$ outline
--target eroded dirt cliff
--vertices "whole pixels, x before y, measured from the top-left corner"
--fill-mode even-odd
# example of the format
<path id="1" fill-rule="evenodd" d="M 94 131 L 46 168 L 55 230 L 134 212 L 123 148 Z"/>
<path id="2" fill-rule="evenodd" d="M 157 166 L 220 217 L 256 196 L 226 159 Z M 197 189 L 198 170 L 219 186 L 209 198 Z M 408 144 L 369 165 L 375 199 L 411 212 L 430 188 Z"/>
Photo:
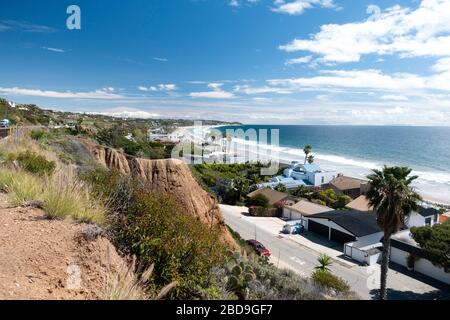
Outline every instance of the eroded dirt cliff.
<path id="1" fill-rule="evenodd" d="M 133 157 L 125 154 L 118 150 L 111 148 L 99 145 L 87 140 L 81 140 L 96 161 L 105 167 L 110 169 L 114 169 L 124 174 L 138 176 L 147 180 L 153 190 L 161 192 L 166 192 L 175 197 L 185 213 L 193 216 L 203 223 L 210 225 L 216 225 L 219 227 L 223 241 L 233 248 L 237 248 L 237 245 L 228 231 L 216 199 L 204 190 L 197 182 L 193 176 L 188 166 L 182 161 L 175 159 L 152 160 Z"/>

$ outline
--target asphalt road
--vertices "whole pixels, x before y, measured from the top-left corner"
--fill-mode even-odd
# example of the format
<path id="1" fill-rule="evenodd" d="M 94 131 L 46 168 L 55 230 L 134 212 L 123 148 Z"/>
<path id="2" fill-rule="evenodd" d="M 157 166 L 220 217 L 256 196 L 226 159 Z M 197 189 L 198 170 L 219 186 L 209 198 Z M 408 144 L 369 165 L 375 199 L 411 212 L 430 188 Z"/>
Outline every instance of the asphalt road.
<path id="1" fill-rule="evenodd" d="M 272 233 L 260 227 L 256 220 L 241 214 L 242 207 L 221 206 L 221 210 L 224 216 L 226 224 L 241 235 L 245 239 L 256 239 L 262 243 L 269 249 L 272 254 L 271 261 L 280 268 L 289 268 L 304 276 L 309 276 L 318 264 L 317 259 L 320 253 L 291 240 L 288 236 Z M 450 299 L 450 295 L 449 286 L 442 285 L 436 281 L 408 271 L 403 268 L 396 268 L 392 266 L 388 274 L 388 298 L 393 299 Z M 333 273 L 347 281 L 355 292 L 363 299 L 375 299 L 378 292 L 379 282 L 379 265 L 371 267 L 357 265 L 351 266 L 336 261 L 330 268 Z"/>

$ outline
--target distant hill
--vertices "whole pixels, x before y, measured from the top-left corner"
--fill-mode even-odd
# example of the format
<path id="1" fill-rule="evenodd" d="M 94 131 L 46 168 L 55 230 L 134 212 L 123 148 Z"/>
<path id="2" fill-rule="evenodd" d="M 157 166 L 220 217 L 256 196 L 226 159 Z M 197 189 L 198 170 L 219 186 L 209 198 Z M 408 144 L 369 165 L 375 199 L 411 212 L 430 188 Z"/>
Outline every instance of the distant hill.
<path id="1" fill-rule="evenodd" d="M 194 124 L 194 120 L 182 119 L 150 119 L 128 118 L 113 117 L 107 115 L 66 112 L 43 109 L 33 104 L 14 104 L 4 99 L 0 99 L 0 119 L 6 118 L 11 120 L 12 124 L 33 125 L 48 125 L 85 124 L 97 124 L 95 125 L 107 124 L 111 125 L 116 124 L 127 124 L 133 126 L 139 126 L 148 125 L 152 127 L 162 127 L 189 126 Z M 228 122 L 212 120 L 202 120 L 203 125 L 236 124 L 241 124 L 236 122 Z"/>

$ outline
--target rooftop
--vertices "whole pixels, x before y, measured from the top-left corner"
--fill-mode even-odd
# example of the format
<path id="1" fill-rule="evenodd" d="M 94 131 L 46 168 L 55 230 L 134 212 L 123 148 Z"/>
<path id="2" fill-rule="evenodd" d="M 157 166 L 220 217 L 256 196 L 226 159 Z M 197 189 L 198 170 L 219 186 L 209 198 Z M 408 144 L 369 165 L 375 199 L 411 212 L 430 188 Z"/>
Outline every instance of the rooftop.
<path id="1" fill-rule="evenodd" d="M 259 194 L 263 195 L 269 199 L 269 204 L 272 205 L 289 197 L 289 195 L 290 194 L 281 192 L 268 188 L 263 188 L 252 192 L 247 195 L 247 196 L 251 198 Z"/>
<path id="2" fill-rule="evenodd" d="M 334 186 L 340 190 L 344 190 L 357 189 L 361 187 L 361 185 L 367 183 L 367 181 L 362 179 L 355 178 L 346 176 L 338 176 L 329 183 Z"/>
<path id="3" fill-rule="evenodd" d="M 304 200 L 302 200 L 291 206 L 285 206 L 301 213 L 302 215 L 307 216 L 313 215 L 319 213 L 328 212 L 332 210 L 331 208 L 317 204 Z"/>
<path id="4" fill-rule="evenodd" d="M 365 212 L 369 212 L 373 211 L 373 206 L 371 206 L 369 205 L 369 201 L 366 197 L 365 195 L 362 195 L 357 198 L 346 205 L 347 208 L 351 209 Z"/>
<path id="5" fill-rule="evenodd" d="M 337 210 L 316 214 L 309 217 L 310 218 L 315 218 L 326 219 L 332 221 L 356 236 L 360 237 L 376 233 L 381 231 L 377 224 L 377 218 L 375 213 L 371 213 L 354 210 L 345 211 L 343 210 Z"/>

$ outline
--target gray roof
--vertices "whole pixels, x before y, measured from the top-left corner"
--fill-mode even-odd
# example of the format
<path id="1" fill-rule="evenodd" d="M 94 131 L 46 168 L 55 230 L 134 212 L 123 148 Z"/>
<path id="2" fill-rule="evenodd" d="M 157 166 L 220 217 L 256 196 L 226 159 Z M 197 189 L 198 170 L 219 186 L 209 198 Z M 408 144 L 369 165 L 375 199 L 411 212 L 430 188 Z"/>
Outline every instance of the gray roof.
<path id="1" fill-rule="evenodd" d="M 311 218 L 316 219 L 326 219 L 331 221 L 335 223 L 351 233 L 357 237 L 360 237 L 380 232 L 381 230 L 377 223 L 377 217 L 375 213 L 371 213 L 354 210 L 336 210 L 327 212 L 319 213 L 308 217 Z"/>

